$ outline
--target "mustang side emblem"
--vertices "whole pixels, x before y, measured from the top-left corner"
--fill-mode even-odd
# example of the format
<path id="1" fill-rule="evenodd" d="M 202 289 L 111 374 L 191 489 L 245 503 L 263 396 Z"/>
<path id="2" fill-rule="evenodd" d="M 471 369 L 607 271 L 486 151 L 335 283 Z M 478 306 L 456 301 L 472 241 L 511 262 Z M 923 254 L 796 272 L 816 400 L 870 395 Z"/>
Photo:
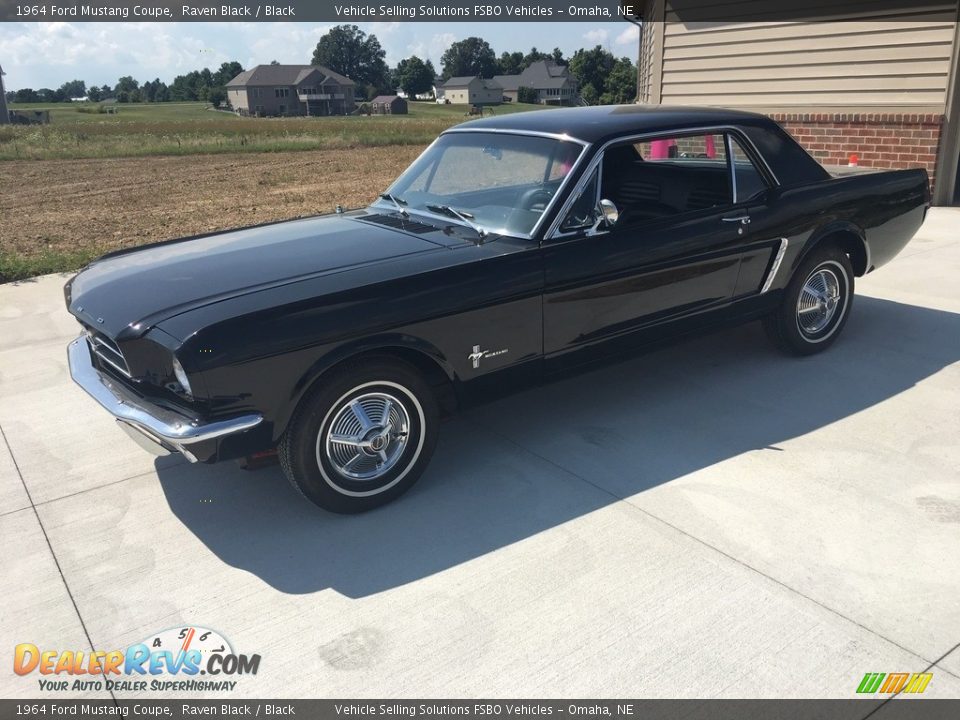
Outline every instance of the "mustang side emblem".
<path id="1" fill-rule="evenodd" d="M 471 360 L 473 369 L 478 369 L 480 364 L 480 359 L 490 358 L 506 354 L 510 351 L 507 349 L 502 349 L 494 351 L 486 350 L 482 350 L 479 345 L 473 345 L 473 351 L 468 355 L 468 359 Z"/>

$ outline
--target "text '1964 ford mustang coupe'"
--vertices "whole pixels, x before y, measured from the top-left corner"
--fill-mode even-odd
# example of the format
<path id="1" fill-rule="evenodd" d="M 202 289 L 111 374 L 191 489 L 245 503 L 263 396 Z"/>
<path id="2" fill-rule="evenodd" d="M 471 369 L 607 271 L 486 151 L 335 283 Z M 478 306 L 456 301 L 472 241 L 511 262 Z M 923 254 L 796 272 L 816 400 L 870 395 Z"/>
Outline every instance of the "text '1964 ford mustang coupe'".
<path id="1" fill-rule="evenodd" d="M 311 501 L 334 512 L 360 512 L 392 500 L 410 488 L 427 466 L 437 440 L 439 418 L 461 407 L 681 333 L 726 323 L 761 319 L 775 343 L 790 354 L 821 352 L 837 339 L 851 311 L 855 279 L 892 260 L 921 226 L 930 200 L 927 174 L 922 169 L 832 177 L 774 122 L 760 115 L 716 109 L 621 106 L 547 110 L 478 120 L 446 130 L 369 208 L 165 242 L 106 255 L 85 268 L 64 287 L 68 309 L 83 325 L 83 334 L 68 347 L 72 377 L 144 445 L 160 453 L 179 452 L 192 462 L 213 462 L 277 450 L 286 477 Z"/>

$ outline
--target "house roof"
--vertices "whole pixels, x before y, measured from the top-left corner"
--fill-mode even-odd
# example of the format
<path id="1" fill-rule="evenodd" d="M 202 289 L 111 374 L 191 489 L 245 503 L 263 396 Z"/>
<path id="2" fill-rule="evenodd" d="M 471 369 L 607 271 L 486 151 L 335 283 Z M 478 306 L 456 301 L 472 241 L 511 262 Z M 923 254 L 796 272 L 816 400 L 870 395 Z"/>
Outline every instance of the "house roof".
<path id="1" fill-rule="evenodd" d="M 521 83 L 520 81 L 521 77 L 520 75 L 498 75 L 493 77 L 493 80 L 499 84 L 503 89 L 505 91 L 517 91 Z"/>
<path id="2" fill-rule="evenodd" d="M 475 76 L 457 76 L 450 78 L 443 83 L 442 87 L 446 89 L 465 87 L 469 86 L 474 81 L 479 81 L 486 89 L 495 90 L 502 89 L 502 86 L 493 79 L 486 79 Z"/>
<path id="3" fill-rule="evenodd" d="M 373 104 L 388 104 L 398 99 L 403 100 L 399 96 L 394 94 L 395 95 L 381 95 L 374 98 L 370 101 Z"/>
<path id="4" fill-rule="evenodd" d="M 317 65 L 257 65 L 257 66 L 238 75 L 227 83 L 227 87 L 283 85 L 297 85 L 313 73 L 318 72 L 337 81 L 341 85 L 355 85 L 353 80 L 326 67 Z"/>
<path id="5" fill-rule="evenodd" d="M 553 61 L 541 60 L 533 63 L 525 69 L 522 73 L 514 75 L 498 75 L 493 78 L 505 91 L 516 91 L 520 86 L 538 89 L 559 88 L 569 83 L 576 84 L 575 79 L 571 76 L 567 67 L 556 63 Z"/>
<path id="6" fill-rule="evenodd" d="M 446 80 L 441 86 L 445 88 L 460 87 L 466 87 L 473 81 L 477 79 L 477 76 L 455 76 Z"/>
<path id="7" fill-rule="evenodd" d="M 520 84 L 538 89 L 543 88 L 554 88 L 561 87 L 569 81 L 576 82 L 570 75 L 567 67 L 548 60 L 541 60 L 533 63 L 520 74 Z"/>

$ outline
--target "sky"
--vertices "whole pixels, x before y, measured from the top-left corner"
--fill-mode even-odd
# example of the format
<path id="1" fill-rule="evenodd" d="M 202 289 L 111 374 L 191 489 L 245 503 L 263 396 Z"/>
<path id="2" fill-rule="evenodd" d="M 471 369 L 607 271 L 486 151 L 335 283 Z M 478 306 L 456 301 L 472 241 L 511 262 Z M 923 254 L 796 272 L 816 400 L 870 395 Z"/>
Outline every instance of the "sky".
<path id="1" fill-rule="evenodd" d="M 215 69 L 224 61 L 237 60 L 246 68 L 275 61 L 293 64 L 309 63 L 315 43 L 333 24 L 297 23 L 89 23 L 47 22 L 43 23 L 0 23 L 0 66 L 6 74 L 4 81 L 6 90 L 56 88 L 69 80 L 80 79 L 90 84 L 113 86 L 120 76 L 130 75 L 141 82 L 158 78 L 169 84 L 175 76 L 204 67 Z M 504 51 L 529 50 L 532 45 L 545 52 L 559 46 L 567 57 L 580 47 L 604 46 L 616 55 L 636 59 L 638 29 L 626 22 L 483 23 L 395 22 L 357 23 L 364 32 L 375 34 L 384 48 L 390 67 L 411 54 L 430 59 L 440 71 L 439 57 L 452 42 L 474 35 L 486 38 L 498 56 Z"/>

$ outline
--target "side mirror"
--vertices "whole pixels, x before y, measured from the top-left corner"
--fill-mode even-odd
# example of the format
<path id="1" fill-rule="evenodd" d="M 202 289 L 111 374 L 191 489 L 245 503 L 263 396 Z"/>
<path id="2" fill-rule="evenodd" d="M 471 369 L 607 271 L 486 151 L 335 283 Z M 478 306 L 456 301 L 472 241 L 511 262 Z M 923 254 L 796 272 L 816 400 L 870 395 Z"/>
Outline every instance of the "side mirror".
<path id="1" fill-rule="evenodd" d="M 619 218 L 619 212 L 617 207 L 612 201 L 605 199 L 600 199 L 599 206 L 601 216 L 608 226 L 611 227 L 615 226 Z"/>
<path id="2" fill-rule="evenodd" d="M 608 228 L 613 228 L 619 220 L 619 212 L 615 204 L 611 201 L 607 199 L 601 199 L 598 204 L 596 211 L 596 220 L 592 230 L 596 231 L 602 224 Z"/>

